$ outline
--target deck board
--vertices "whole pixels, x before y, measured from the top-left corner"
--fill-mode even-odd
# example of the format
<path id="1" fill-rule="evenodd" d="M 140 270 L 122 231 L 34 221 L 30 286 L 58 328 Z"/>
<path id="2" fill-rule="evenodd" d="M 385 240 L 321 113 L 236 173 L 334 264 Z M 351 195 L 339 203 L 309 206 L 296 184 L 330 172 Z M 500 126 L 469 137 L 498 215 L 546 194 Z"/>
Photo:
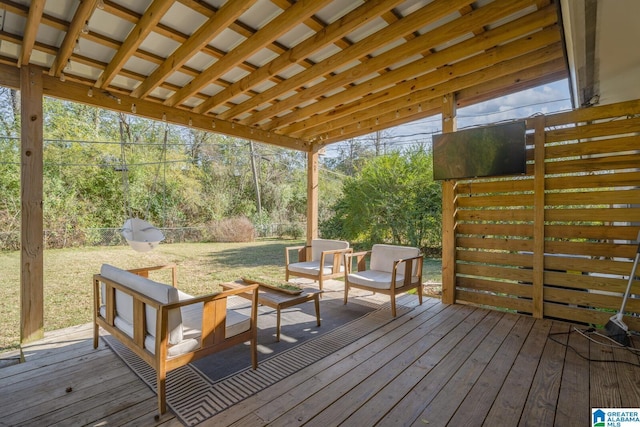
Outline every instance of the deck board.
<path id="1" fill-rule="evenodd" d="M 365 363 L 367 363 L 367 368 L 372 370 L 376 368 L 371 359 L 390 346 L 402 340 L 403 345 L 420 340 L 423 336 L 423 332 L 416 326 L 422 324 L 431 325 L 449 316 L 441 314 L 447 307 L 440 305 L 432 310 L 425 310 L 432 305 L 426 304 L 416 310 L 421 313 L 410 319 L 404 316 L 397 319 L 371 334 L 355 342 L 329 357 L 303 370 L 303 375 L 289 378 L 284 381 L 291 382 L 299 378 L 305 379 L 291 388 L 289 392 L 274 399 L 273 394 L 269 389 L 251 397 L 245 401 L 241 407 L 233 407 L 221 414 L 223 424 L 227 425 L 246 414 L 246 409 L 260 402 L 261 406 L 256 409 L 256 414 L 266 422 L 270 422 L 311 395 L 321 391 L 327 384 L 331 384 Z M 388 360 L 380 356 L 380 367 Z M 452 311 L 457 311 L 459 307 L 448 307 Z M 290 384 L 278 383 L 286 389 Z M 269 402 L 268 406 L 262 402 Z"/>
<path id="2" fill-rule="evenodd" d="M 640 400 L 640 369 L 637 367 L 640 361 L 637 353 L 633 353 L 629 351 L 621 349 L 616 349 L 613 354 L 614 360 L 619 361 L 626 362 L 628 363 L 615 363 L 616 373 L 619 383 L 619 389 L 625 390 L 625 393 L 621 393 L 621 405 L 624 407 L 631 407 Z M 630 364 L 633 364 L 637 366 L 632 366 Z"/>
<path id="3" fill-rule="evenodd" d="M 404 414 L 404 421 L 411 422 L 421 413 L 425 403 L 429 403 L 439 387 L 445 384 L 469 353 L 478 345 L 486 334 L 487 318 L 492 325 L 497 319 L 498 313 L 481 310 L 474 310 L 462 322 L 427 349 L 422 347 L 414 361 L 409 360 L 404 351 L 400 356 L 394 371 L 402 371 L 389 381 L 386 386 L 380 387 L 380 383 L 374 382 L 371 386 L 372 392 L 376 395 L 351 414 L 347 420 L 347 425 L 373 425 L 396 406 L 400 406 L 399 411 Z"/>
<path id="4" fill-rule="evenodd" d="M 433 426 L 482 425 L 544 425 L 575 426 L 588 424 L 591 407 L 640 407 L 640 359 L 637 353 L 590 342 L 565 323 L 462 305 L 443 305 L 438 299 L 426 298 L 422 306 L 417 306 L 415 295 L 400 299 L 410 311 L 313 364 L 306 367 L 205 421 L 202 426 L 269 426 L 398 425 Z M 47 337 L 25 349 L 28 362 L 0 369 L 0 425 L 158 425 L 170 427 L 182 425 L 170 411 L 158 420 L 156 395 L 104 344 L 93 350 L 91 325 L 82 325 Z"/>
<path id="5" fill-rule="evenodd" d="M 590 414 L 584 414 L 584 416 L 577 416 L 576 412 L 576 408 L 580 408 L 589 407 L 589 393 L 585 392 L 589 389 L 589 373 L 590 365 L 587 359 L 589 356 L 589 342 L 576 333 L 569 336 L 568 344 L 572 347 L 567 349 L 566 357 L 561 381 L 560 391 L 554 423 L 554 425 L 559 427 L 570 426 L 581 426 L 588 425 L 590 420 Z"/>
<path id="6" fill-rule="evenodd" d="M 622 402 L 616 370 L 613 360 L 613 349 L 600 346 L 594 343 L 590 343 L 590 358 L 601 361 L 592 364 L 596 369 L 590 369 L 590 401 L 603 402 L 597 406 L 611 407 L 622 407 Z"/>
<path id="7" fill-rule="evenodd" d="M 457 334 L 453 331 L 461 324 L 454 320 L 458 317 L 448 317 L 436 330 L 432 337 L 423 336 L 411 346 L 405 348 L 405 342 L 393 342 L 383 350 L 349 370 L 349 375 L 338 377 L 329 382 L 321 391 L 316 393 L 301 404 L 291 409 L 275 421 L 274 425 L 292 425 L 311 420 L 309 425 L 323 426 L 330 425 L 335 425 L 342 421 L 344 416 L 355 410 L 361 405 L 376 394 L 381 401 L 385 400 L 383 396 L 389 394 L 395 395 L 395 391 L 384 390 L 382 386 L 396 380 L 398 376 L 403 374 L 403 369 L 412 367 L 415 360 L 425 353 L 425 351 L 446 337 L 450 337 L 452 341 L 464 332 L 458 330 Z M 401 384 L 391 383 L 402 389 L 410 388 L 409 382 L 416 377 L 410 374 L 408 382 L 401 379 Z M 458 316 L 468 318 L 475 310 L 458 310 Z M 311 419 L 313 412 L 309 411 L 310 406 L 314 407 L 317 413 L 318 408 L 324 407 L 322 412 L 315 418 Z M 371 425 L 364 416 L 360 425 Z M 377 413 L 382 409 L 373 404 L 373 411 Z M 367 414 L 372 416 L 378 418 L 373 414 Z"/>
<path id="8" fill-rule="evenodd" d="M 514 410 L 516 408 L 523 408 L 526 401 L 531 383 L 537 369 L 545 342 L 552 323 L 548 320 L 535 323 L 508 374 L 485 420 L 486 425 L 514 426 L 519 424 L 522 409 Z"/>
<path id="9" fill-rule="evenodd" d="M 459 409 L 460 403 L 464 401 L 487 368 L 498 350 L 516 323 L 518 317 L 502 313 L 502 316 L 486 338 L 474 350 L 446 384 L 440 387 L 433 399 L 426 406 L 412 424 L 424 426 L 426 422 L 431 426 L 445 426 Z M 382 419 L 382 423 L 393 422 L 401 422 L 403 417 L 400 404 Z M 415 400 L 420 401 L 421 395 L 416 395 Z"/>
<path id="10" fill-rule="evenodd" d="M 547 339 L 545 343 L 543 352 L 531 385 L 529 391 L 525 405 L 520 418 L 520 425 L 529 425 L 533 424 L 542 425 L 553 425 L 560 387 L 560 381 L 562 377 L 562 370 L 565 358 L 567 346 Z M 562 334 L 569 331 L 569 325 L 554 323 L 551 327 L 550 334 Z M 568 335 L 562 335 L 560 342 L 566 344 L 568 339 Z"/>
<path id="11" fill-rule="evenodd" d="M 534 323 L 533 318 L 511 315 L 518 318 L 514 326 L 510 331 L 500 347 L 467 395 L 460 403 L 455 413 L 450 420 L 450 425 L 472 425 L 479 419 L 483 419 L 489 412 L 509 372 L 505 367 L 512 366 Z M 430 422 L 439 425 L 446 425 L 438 422 L 439 417 L 432 417 Z"/>

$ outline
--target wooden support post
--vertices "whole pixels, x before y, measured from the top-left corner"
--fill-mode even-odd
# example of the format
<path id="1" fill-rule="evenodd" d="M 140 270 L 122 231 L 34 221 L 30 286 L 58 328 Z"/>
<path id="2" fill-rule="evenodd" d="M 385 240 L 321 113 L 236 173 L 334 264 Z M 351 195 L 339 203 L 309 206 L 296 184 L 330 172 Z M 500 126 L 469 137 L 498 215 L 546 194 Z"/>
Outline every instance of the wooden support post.
<path id="1" fill-rule="evenodd" d="M 43 90 L 42 69 L 32 66 L 22 66 L 20 86 L 21 92 L 21 283 L 21 345 L 44 337 L 43 246 Z"/>
<path id="2" fill-rule="evenodd" d="M 456 263 L 456 241 L 455 237 L 456 219 L 455 221 L 456 212 L 455 181 L 451 180 L 443 181 L 442 188 L 442 298 L 442 302 L 446 304 L 451 304 L 455 303 Z M 449 94 L 443 97 L 443 103 L 442 114 L 443 120 L 442 127 L 443 133 L 455 131 L 457 127 L 456 122 L 456 105 L 455 94 Z"/>
<path id="3" fill-rule="evenodd" d="M 318 236 L 318 162 L 319 156 L 317 148 L 307 153 L 307 226 L 306 237 L 307 247 L 310 248 L 312 239 L 317 238 Z M 307 259 L 311 259 L 311 254 L 307 253 Z"/>
<path id="4" fill-rule="evenodd" d="M 533 258 L 532 315 L 536 318 L 544 318 L 544 265 L 545 243 L 545 129 L 545 116 L 538 116 L 533 119 L 535 133 L 534 136 L 534 212 L 533 235 Z"/>

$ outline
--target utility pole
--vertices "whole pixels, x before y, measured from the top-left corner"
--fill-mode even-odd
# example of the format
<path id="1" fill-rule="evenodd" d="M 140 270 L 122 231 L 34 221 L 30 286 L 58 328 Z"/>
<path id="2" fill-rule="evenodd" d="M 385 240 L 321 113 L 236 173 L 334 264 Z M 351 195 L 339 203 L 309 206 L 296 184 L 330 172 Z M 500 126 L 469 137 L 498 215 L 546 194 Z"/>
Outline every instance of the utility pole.
<path id="1" fill-rule="evenodd" d="M 381 152 L 382 138 L 382 132 L 379 130 L 375 132 L 375 138 L 374 142 L 375 148 L 375 153 L 376 157 L 380 156 Z M 386 154 L 386 149 L 384 151 Z"/>
<path id="2" fill-rule="evenodd" d="M 256 194 L 258 214 L 258 217 L 261 218 L 261 201 L 259 183 L 256 165 L 253 141 L 249 141 L 251 163 L 253 175 L 254 185 Z"/>

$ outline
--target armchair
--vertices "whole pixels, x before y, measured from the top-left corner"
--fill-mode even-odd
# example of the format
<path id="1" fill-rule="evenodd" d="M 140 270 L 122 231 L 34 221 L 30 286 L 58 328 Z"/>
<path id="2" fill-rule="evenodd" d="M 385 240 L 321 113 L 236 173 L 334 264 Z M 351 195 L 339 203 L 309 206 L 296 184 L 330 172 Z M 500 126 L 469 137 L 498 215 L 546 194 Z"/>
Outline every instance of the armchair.
<path id="1" fill-rule="evenodd" d="M 357 288 L 389 295 L 391 300 L 392 317 L 396 317 L 396 295 L 417 288 L 419 303 L 422 304 L 422 273 L 423 257 L 418 248 L 383 244 L 375 244 L 370 251 L 350 253 L 344 255 L 345 277 L 344 304 L 347 304 L 349 289 Z M 356 270 L 353 272 L 353 258 L 356 258 Z M 366 268 L 366 260 L 370 258 L 369 269 Z"/>
<path id="2" fill-rule="evenodd" d="M 330 279 L 344 275 L 343 254 L 352 252 L 348 242 L 339 240 L 317 239 L 313 239 L 311 246 L 311 259 L 306 261 L 306 246 L 294 246 L 285 248 L 285 267 L 286 275 L 285 280 L 288 281 L 290 276 L 294 276 L 312 279 L 319 282 L 319 290 L 323 291 L 323 280 Z M 291 262 L 293 258 L 289 254 L 294 251 L 298 251 L 297 262 Z"/>

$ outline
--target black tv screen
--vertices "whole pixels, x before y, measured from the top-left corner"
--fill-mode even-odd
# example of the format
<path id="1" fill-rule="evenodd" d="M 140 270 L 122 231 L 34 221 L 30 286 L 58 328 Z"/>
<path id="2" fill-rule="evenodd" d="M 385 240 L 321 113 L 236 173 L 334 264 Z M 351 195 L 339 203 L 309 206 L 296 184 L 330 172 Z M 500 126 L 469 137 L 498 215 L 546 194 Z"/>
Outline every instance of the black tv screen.
<path id="1" fill-rule="evenodd" d="M 526 172 L 526 141 L 525 134 L 526 130 L 524 121 L 475 128 L 433 136 L 433 172 L 434 180 L 456 179 L 478 177 L 522 174 Z"/>

